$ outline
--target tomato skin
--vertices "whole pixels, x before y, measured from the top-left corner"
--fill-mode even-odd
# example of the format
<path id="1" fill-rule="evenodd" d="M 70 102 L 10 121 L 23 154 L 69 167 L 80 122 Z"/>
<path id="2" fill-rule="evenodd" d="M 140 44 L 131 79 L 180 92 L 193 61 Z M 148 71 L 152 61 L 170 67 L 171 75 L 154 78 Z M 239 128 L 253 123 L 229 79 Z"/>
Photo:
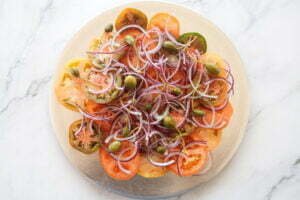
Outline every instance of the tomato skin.
<path id="1" fill-rule="evenodd" d="M 180 157 L 178 159 L 175 163 L 167 167 L 167 168 L 175 174 L 179 176 L 191 176 L 199 173 L 203 168 L 207 161 L 208 155 L 208 151 L 206 146 L 201 146 L 195 145 L 195 147 L 191 147 L 182 151 L 184 153 L 187 155 L 187 159 Z"/>
<path id="2" fill-rule="evenodd" d="M 134 177 L 137 173 L 140 163 L 140 155 L 138 154 L 131 160 L 127 162 L 121 162 L 121 163 L 123 167 L 131 172 L 130 174 L 125 173 L 118 168 L 117 162 L 107 151 L 102 148 L 99 151 L 100 163 L 107 174 L 112 178 L 116 180 L 123 180 L 121 181 L 129 180 Z"/>

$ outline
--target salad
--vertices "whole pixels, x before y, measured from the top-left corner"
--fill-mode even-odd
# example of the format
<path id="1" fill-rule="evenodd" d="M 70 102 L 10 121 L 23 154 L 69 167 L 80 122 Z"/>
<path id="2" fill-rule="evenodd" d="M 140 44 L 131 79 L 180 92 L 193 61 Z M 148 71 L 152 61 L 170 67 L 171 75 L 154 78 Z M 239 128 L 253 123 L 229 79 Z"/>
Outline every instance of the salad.
<path id="1" fill-rule="evenodd" d="M 108 24 L 101 35 L 93 40 L 86 52 L 86 58 L 74 58 L 67 63 L 59 81 L 55 88 L 55 93 L 58 100 L 65 108 L 81 114 L 82 118 L 77 120 L 70 124 L 68 134 L 69 143 L 75 149 L 85 154 L 99 153 L 100 164 L 108 175 L 117 180 L 128 180 L 137 175 L 147 178 L 154 178 L 163 176 L 170 171 L 179 176 L 189 176 L 205 174 L 212 164 L 211 152 L 217 148 L 221 141 L 222 131 L 229 123 L 233 112 L 230 99 L 234 92 L 234 81 L 229 64 L 217 54 L 207 52 L 207 43 L 205 38 L 201 33 L 195 32 L 180 33 L 180 24 L 177 18 L 167 13 L 157 13 L 148 20 L 146 15 L 141 11 L 134 8 L 126 8 L 119 13 L 114 24 Z"/>

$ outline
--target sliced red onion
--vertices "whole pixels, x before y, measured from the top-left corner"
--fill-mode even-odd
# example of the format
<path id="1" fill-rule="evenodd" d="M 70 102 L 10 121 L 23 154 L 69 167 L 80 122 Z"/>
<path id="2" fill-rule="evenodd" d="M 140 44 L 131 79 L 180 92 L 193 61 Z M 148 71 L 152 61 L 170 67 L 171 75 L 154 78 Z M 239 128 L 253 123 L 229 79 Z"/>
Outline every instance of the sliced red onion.
<path id="1" fill-rule="evenodd" d="M 115 153 L 110 153 L 110 154 L 114 159 L 119 161 L 122 162 L 127 162 L 131 160 L 137 155 L 138 149 L 138 144 L 136 141 L 134 144 L 134 148 L 132 153 L 127 157 L 126 158 L 122 158 L 122 155 L 128 151 L 129 151 L 132 149 L 129 147 L 123 150 L 117 155 L 113 154 Z"/>
<path id="2" fill-rule="evenodd" d="M 129 47 L 127 45 L 123 45 L 125 46 L 122 46 L 119 48 L 113 51 L 108 51 L 110 52 L 104 51 L 88 51 L 85 53 L 94 55 L 99 54 L 116 54 L 122 52 L 123 50 L 127 50 L 125 49 Z"/>
<path id="3" fill-rule="evenodd" d="M 93 115 L 86 112 L 79 107 L 78 108 L 79 112 L 85 117 L 92 120 L 97 120 L 95 121 L 99 120 L 97 121 L 102 120 L 109 120 L 110 118 L 98 116 Z"/>
<path id="4" fill-rule="evenodd" d="M 120 170 L 125 173 L 127 174 L 131 174 L 132 172 L 124 168 L 121 163 L 120 160 L 117 160 L 117 164 Z"/>
<path id="5" fill-rule="evenodd" d="M 80 133 L 82 130 L 84 126 L 85 121 L 84 123 L 84 116 L 81 120 L 81 124 L 79 128 L 78 128 L 74 134 L 74 136 L 76 136 L 77 137 Z"/>
<path id="6" fill-rule="evenodd" d="M 210 152 L 208 154 L 207 161 L 203 169 L 201 169 L 200 173 L 199 173 L 195 176 L 199 175 L 202 175 L 206 173 L 211 169 L 212 165 L 212 156 Z"/>
<path id="7" fill-rule="evenodd" d="M 95 90 L 89 87 L 87 87 L 88 92 L 93 93 L 91 94 L 96 94 L 96 95 L 105 93 L 112 89 L 114 84 L 114 78 L 112 74 L 109 74 L 110 81 L 109 86 L 100 90 Z"/>

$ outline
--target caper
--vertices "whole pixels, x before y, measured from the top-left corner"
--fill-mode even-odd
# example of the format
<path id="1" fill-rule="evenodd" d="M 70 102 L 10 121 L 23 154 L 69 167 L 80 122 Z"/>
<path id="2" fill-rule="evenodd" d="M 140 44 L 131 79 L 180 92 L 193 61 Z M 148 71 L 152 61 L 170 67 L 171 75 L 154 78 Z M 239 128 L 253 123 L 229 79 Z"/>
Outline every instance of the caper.
<path id="1" fill-rule="evenodd" d="M 92 63 L 95 67 L 99 69 L 103 69 L 104 67 L 104 66 L 101 60 L 96 58 L 96 59 L 93 60 Z"/>
<path id="2" fill-rule="evenodd" d="M 113 24 L 108 24 L 106 25 L 104 30 L 106 31 L 104 32 L 112 32 L 113 28 Z"/>
<path id="3" fill-rule="evenodd" d="M 147 103 L 144 108 L 145 108 L 146 111 L 150 111 L 152 108 L 152 104 L 148 103 Z"/>
<path id="4" fill-rule="evenodd" d="M 178 60 L 177 56 L 173 55 L 168 55 L 167 58 L 167 64 L 171 66 L 176 66 L 178 64 Z"/>
<path id="5" fill-rule="evenodd" d="M 126 35 L 125 38 L 124 38 L 126 43 L 130 45 L 133 45 L 135 40 L 131 35 Z"/>
<path id="6" fill-rule="evenodd" d="M 129 89 L 134 89 L 136 86 L 137 85 L 137 81 L 135 77 L 131 75 L 129 75 L 125 77 L 124 83 L 126 88 Z"/>
<path id="7" fill-rule="evenodd" d="M 176 87 L 172 89 L 171 93 L 177 96 L 181 94 L 182 92 L 182 90 L 180 88 Z"/>
<path id="8" fill-rule="evenodd" d="M 156 149 L 157 152 L 161 154 L 165 153 L 166 149 L 166 147 L 162 146 L 158 146 Z"/>
<path id="9" fill-rule="evenodd" d="M 124 137 L 128 137 L 130 135 L 130 131 L 128 127 L 126 125 L 122 130 L 122 134 Z"/>
<path id="10" fill-rule="evenodd" d="M 113 141 L 113 142 L 109 144 L 108 149 L 110 152 L 115 152 L 119 150 L 121 146 L 121 142 L 119 141 Z"/>
<path id="11" fill-rule="evenodd" d="M 71 75 L 75 77 L 79 77 L 80 75 L 79 70 L 75 68 L 70 68 L 70 71 Z"/>
<path id="12" fill-rule="evenodd" d="M 194 115 L 199 116 L 204 116 L 205 115 L 205 111 L 199 109 L 195 109 L 192 111 Z"/>
<path id="13" fill-rule="evenodd" d="M 217 75 L 221 72 L 220 71 L 217 67 L 216 65 L 212 64 L 204 64 L 205 67 L 208 73 L 215 75 Z"/>
<path id="14" fill-rule="evenodd" d="M 168 116 L 164 117 L 163 121 L 163 125 L 167 128 L 174 128 L 176 126 L 176 122 L 174 120 L 171 116 Z"/>
<path id="15" fill-rule="evenodd" d="M 172 51 L 177 51 L 176 45 L 171 41 L 164 41 L 162 45 L 165 50 Z"/>

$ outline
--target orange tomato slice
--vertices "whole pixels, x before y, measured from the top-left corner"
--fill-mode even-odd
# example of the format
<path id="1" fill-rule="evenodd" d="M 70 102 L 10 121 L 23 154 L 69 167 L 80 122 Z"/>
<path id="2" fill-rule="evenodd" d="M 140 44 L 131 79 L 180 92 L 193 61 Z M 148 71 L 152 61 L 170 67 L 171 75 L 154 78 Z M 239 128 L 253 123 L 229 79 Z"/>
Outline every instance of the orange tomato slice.
<path id="1" fill-rule="evenodd" d="M 157 178 L 165 175 L 166 171 L 166 169 L 165 167 L 161 167 L 155 166 L 149 162 L 147 158 L 145 156 L 141 156 L 141 160 L 140 165 L 138 171 L 138 175 L 139 175 L 146 178 Z"/>
<path id="2" fill-rule="evenodd" d="M 195 144 L 183 150 L 183 151 L 187 156 L 187 158 L 182 157 L 180 156 L 177 161 L 173 164 L 167 167 L 168 169 L 177 175 L 182 176 L 191 176 L 196 174 L 200 172 L 203 168 L 207 160 L 208 154 L 208 152 L 207 147 L 200 145 Z"/>
<path id="3" fill-rule="evenodd" d="M 102 147 L 99 152 L 100 162 L 103 168 L 108 175 L 112 178 L 118 180 L 128 180 L 132 178 L 137 174 L 139 166 L 140 166 L 140 156 L 138 153 L 132 160 L 125 162 L 121 162 L 122 167 L 130 172 L 129 174 L 126 173 L 121 170 L 118 165 L 116 160 L 105 150 Z M 125 146 L 123 142 L 122 145 L 122 149 L 127 147 Z"/>
<path id="4" fill-rule="evenodd" d="M 222 132 L 221 128 L 220 130 L 201 128 L 198 128 L 192 132 L 189 136 L 195 141 L 205 141 L 207 145 L 209 151 L 211 151 L 217 148 L 221 141 Z"/>
<path id="5" fill-rule="evenodd" d="M 169 33 L 173 35 L 176 39 L 177 38 L 179 37 L 180 27 L 179 21 L 173 16 L 169 14 L 165 13 L 158 13 L 152 17 L 148 25 L 148 29 L 155 28 L 153 27 L 158 27 L 161 31 L 165 31 L 165 29 L 167 29 Z"/>

